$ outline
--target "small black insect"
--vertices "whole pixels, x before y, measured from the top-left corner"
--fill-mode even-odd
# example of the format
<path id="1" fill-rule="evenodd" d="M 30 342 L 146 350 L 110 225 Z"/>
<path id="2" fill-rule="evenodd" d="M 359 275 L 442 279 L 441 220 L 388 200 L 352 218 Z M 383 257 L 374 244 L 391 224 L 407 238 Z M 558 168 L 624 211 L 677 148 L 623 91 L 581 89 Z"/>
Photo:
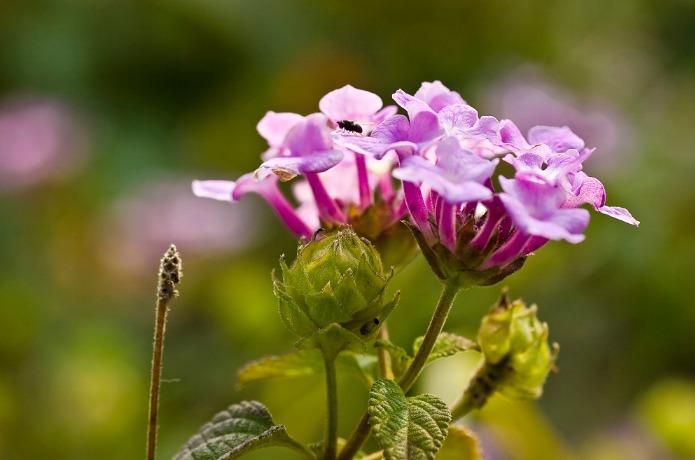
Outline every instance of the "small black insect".
<path id="1" fill-rule="evenodd" d="M 360 333 L 363 335 L 367 335 L 374 331 L 380 323 L 379 319 L 378 318 L 374 318 L 364 323 L 360 329 Z"/>
<path id="2" fill-rule="evenodd" d="M 358 133 L 362 133 L 363 131 L 362 126 L 360 126 L 357 122 L 349 120 L 341 120 L 343 121 L 338 121 L 337 123 L 339 127 L 348 131 Z"/>

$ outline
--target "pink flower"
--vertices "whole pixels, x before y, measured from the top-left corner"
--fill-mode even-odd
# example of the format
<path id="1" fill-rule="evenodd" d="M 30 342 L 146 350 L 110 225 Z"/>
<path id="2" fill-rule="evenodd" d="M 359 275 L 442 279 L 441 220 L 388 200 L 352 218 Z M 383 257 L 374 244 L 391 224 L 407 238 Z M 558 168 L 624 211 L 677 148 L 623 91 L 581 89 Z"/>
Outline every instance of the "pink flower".
<path id="1" fill-rule="evenodd" d="M 82 163 L 85 150 L 85 135 L 75 114 L 66 106 L 58 101 L 42 99 L 22 98 L 7 102 L 0 107 L 0 188 L 17 188 L 31 185 L 46 179 L 63 176 L 74 170 Z"/>
<path id="2" fill-rule="evenodd" d="M 513 122 L 480 115 L 457 94 L 438 82 L 424 83 L 413 96 L 399 89 L 392 97 L 409 115 L 395 115 L 393 106 L 383 108 L 379 96 L 347 86 L 329 93 L 318 103 L 322 113 L 305 116 L 268 112 L 257 128 L 270 144 L 257 171 L 234 182 L 195 181 L 195 194 L 233 202 L 251 191 L 264 197 L 295 236 L 308 237 L 320 226 L 351 225 L 364 235 L 375 240 L 387 233 L 408 213 L 412 232 L 434 272 L 442 279 L 455 277 L 466 285 L 491 285 L 521 268 L 527 256 L 550 240 L 583 241 L 590 213 L 579 207 L 588 203 L 602 213 L 634 225 L 639 224 L 626 209 L 605 206 L 605 190 L 600 181 L 583 173 L 583 163 L 594 153 L 569 127 L 535 126 L 524 137 Z M 515 169 L 514 178 L 499 177 L 500 190 L 496 190 L 492 179 L 501 157 Z M 301 176 L 292 187 L 299 206 L 293 206 L 280 191 L 277 183 Z M 391 177 L 401 180 L 402 188 L 395 188 Z"/>
<path id="3" fill-rule="evenodd" d="M 387 208 L 382 224 L 384 228 L 395 224 L 404 216 L 405 210 L 391 183 L 390 168 L 375 167 L 375 161 L 334 142 L 334 133 L 346 131 L 338 127 L 338 123 L 346 120 L 371 126 L 381 122 L 396 111 L 395 105 L 383 108 L 381 99 L 373 94 L 348 85 L 326 95 L 319 103 L 322 112 L 304 117 L 296 114 L 268 112 L 257 126 L 259 133 L 268 141 L 269 149 L 262 155 L 263 161 L 255 173 L 244 175 L 236 181 L 194 181 L 193 190 L 196 195 L 225 201 L 237 201 L 247 193 L 258 193 L 269 203 L 289 230 L 298 237 L 308 238 L 321 226 L 325 227 L 354 224 L 369 207 L 376 205 Z M 279 189 L 278 182 L 291 180 L 302 175 L 294 187 L 300 206 L 293 206 Z M 370 129 L 365 129 L 362 133 L 369 134 Z"/>

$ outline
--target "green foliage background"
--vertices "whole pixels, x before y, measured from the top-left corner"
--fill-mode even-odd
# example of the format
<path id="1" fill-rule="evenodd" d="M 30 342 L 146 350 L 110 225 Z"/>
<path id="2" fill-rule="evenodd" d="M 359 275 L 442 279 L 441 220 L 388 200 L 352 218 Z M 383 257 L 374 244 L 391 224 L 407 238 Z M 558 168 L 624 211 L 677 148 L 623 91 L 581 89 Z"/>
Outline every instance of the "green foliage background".
<path id="1" fill-rule="evenodd" d="M 295 244 L 260 199 L 248 198 L 255 213 L 242 215 L 240 227 L 255 235 L 251 243 L 223 251 L 202 248 L 181 236 L 181 226 L 162 216 L 156 240 L 135 220 L 131 234 L 120 231 L 118 205 L 125 199 L 146 207 L 148 217 L 163 211 L 156 202 L 144 203 L 147 186 L 172 180 L 172 194 L 186 195 L 192 178 L 233 179 L 255 167 L 265 146 L 254 126 L 267 110 L 312 113 L 325 92 L 349 84 L 378 93 L 386 102 L 398 87 L 412 94 L 422 81 L 441 80 L 484 114 L 505 117 L 492 102 L 500 82 L 528 66 L 571 96 L 580 115 L 598 105 L 608 107 L 630 128 L 621 133 L 622 151 L 607 149 L 586 133 L 587 144 L 598 147 L 586 170 L 604 180 L 610 204 L 627 207 L 642 223 L 638 230 L 595 213 L 583 244 L 550 243 L 505 283 L 513 296 L 539 305 L 539 317 L 550 324 L 551 338 L 561 343 L 560 372 L 550 377 L 543 398 L 536 404 L 510 404 L 496 400 L 474 423 L 494 458 L 685 458 L 695 454 L 695 356 L 693 286 L 695 267 L 695 141 L 695 4 L 689 0 L 474 1 L 171 0 L 167 1 L 59 0 L 6 1 L 0 5 L 0 104 L 19 96 L 58 99 L 77 113 L 86 138 L 85 162 L 70 174 L 14 188 L 0 187 L 0 459 L 132 459 L 143 455 L 157 260 L 172 241 L 181 249 L 185 273 L 170 319 L 166 348 L 159 451 L 167 459 L 215 412 L 242 399 L 260 398 L 295 437 L 306 442 L 319 440 L 322 426 L 323 384 L 309 379 L 256 385 L 236 391 L 236 370 L 248 360 L 291 351 L 293 339 L 280 322 L 269 275 L 281 253 L 294 254 Z M 424 331 L 439 285 L 420 258 L 395 278 L 403 299 L 389 321 L 393 340 L 405 348 Z M 452 401 L 462 389 L 472 359 L 450 359 L 431 367 L 418 388 Z M 463 292 L 446 329 L 470 335 L 500 291 L 495 287 Z M 367 389 L 347 375 L 340 387 L 341 435 L 346 436 L 366 406 Z M 142 265 L 127 265 L 122 247 L 140 238 Z M 203 224 L 184 206 L 177 217 L 192 228 Z M 256 453 L 248 458 L 291 458 L 291 452 Z M 232 213 L 232 205 L 217 203 L 216 213 Z"/>

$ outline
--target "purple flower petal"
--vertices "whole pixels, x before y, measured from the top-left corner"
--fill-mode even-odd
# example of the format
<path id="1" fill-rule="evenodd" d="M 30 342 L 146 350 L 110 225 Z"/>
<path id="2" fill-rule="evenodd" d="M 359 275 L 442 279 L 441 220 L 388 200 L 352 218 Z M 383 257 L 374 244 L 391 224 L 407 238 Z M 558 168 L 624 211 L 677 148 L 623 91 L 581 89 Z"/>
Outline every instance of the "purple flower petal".
<path id="1" fill-rule="evenodd" d="M 604 206 L 597 209 L 597 211 L 604 214 L 622 221 L 635 226 L 639 226 L 640 222 L 632 217 L 632 215 L 625 208 L 619 207 Z"/>
<path id="2" fill-rule="evenodd" d="M 566 126 L 562 127 L 536 126 L 529 130 L 527 138 L 530 144 L 545 144 L 554 152 L 563 153 L 570 149 L 574 149 L 579 150 L 583 149 L 585 145 L 583 140 L 574 133 Z"/>
<path id="3" fill-rule="evenodd" d="M 510 155 L 505 156 L 505 160 L 513 165 L 517 171 L 517 175 L 522 175 L 526 176 L 531 175 L 535 176 L 539 179 L 552 185 L 557 185 L 567 181 L 568 175 L 577 175 L 581 174 L 582 163 L 594 151 L 585 149 L 582 154 L 572 149 L 563 154 L 556 154 L 546 159 L 532 151 L 524 153 L 517 157 Z"/>
<path id="4" fill-rule="evenodd" d="M 221 201 L 236 202 L 244 195 L 248 193 L 256 193 L 263 196 L 269 192 L 277 189 L 277 177 L 271 175 L 266 178 L 260 179 L 256 179 L 252 173 L 241 176 L 237 181 L 213 180 L 206 180 L 204 181 L 196 180 L 192 182 L 192 189 L 195 196 L 209 198 Z"/>
<path id="5" fill-rule="evenodd" d="M 244 195 L 248 193 L 256 193 L 264 198 L 290 231 L 298 237 L 309 237 L 313 232 L 311 224 L 304 221 L 281 193 L 277 185 L 278 177 L 270 175 L 258 180 L 252 173 L 243 175 L 236 181 L 220 181 L 216 180 L 204 181 L 193 181 L 192 188 L 195 196 L 210 198 L 222 201 L 236 202 Z"/>
<path id="6" fill-rule="evenodd" d="M 529 144 L 521 133 L 517 126 L 510 120 L 500 120 L 499 140 L 492 142 L 501 147 L 502 147 L 517 155 L 519 155 L 530 152 L 540 156 L 544 159 L 549 158 L 552 154 L 551 148 L 544 144 L 537 144 L 533 145 Z"/>
<path id="7" fill-rule="evenodd" d="M 396 114 L 398 109 L 396 105 L 390 105 L 385 107 L 374 115 L 372 120 L 375 124 L 379 124 L 388 118 Z"/>
<path id="8" fill-rule="evenodd" d="M 237 200 L 233 200 L 232 195 L 233 192 L 236 187 L 236 183 L 232 181 L 216 180 L 205 180 L 207 181 L 194 180 L 192 183 L 192 190 L 195 196 L 209 198 L 221 201 L 227 201 L 231 202 Z"/>
<path id="9" fill-rule="evenodd" d="M 339 163 L 343 157 L 343 152 L 336 150 L 328 150 L 301 156 L 275 157 L 268 160 L 261 164 L 256 173 L 256 178 L 263 178 L 267 176 L 268 171 L 272 172 L 283 181 L 287 181 L 301 174 L 310 173 L 317 173 L 325 171 L 331 168 Z"/>
<path id="10" fill-rule="evenodd" d="M 427 103 L 415 97 L 410 95 L 399 89 L 393 96 L 394 101 L 404 109 L 408 113 L 408 117 L 412 120 L 416 115 L 422 112 L 428 112 L 435 113 Z"/>
<path id="11" fill-rule="evenodd" d="M 385 144 L 409 140 L 410 124 L 408 118 L 402 115 L 395 115 L 385 120 L 375 128 L 371 135 L 374 138 Z"/>
<path id="12" fill-rule="evenodd" d="M 241 176 L 236 182 L 236 186 L 232 193 L 232 197 L 233 201 L 238 201 L 243 196 L 248 193 L 256 193 L 266 198 L 275 193 L 279 193 L 278 186 L 277 187 L 278 179 L 276 176 L 271 175 L 266 178 L 261 179 L 257 179 L 253 173 L 248 173 Z"/>
<path id="13" fill-rule="evenodd" d="M 606 197 L 605 189 L 603 185 L 598 179 L 588 176 L 582 172 L 573 175 L 570 182 L 572 186 L 571 190 L 566 190 L 566 196 L 561 207 L 570 208 L 574 208 L 587 203 L 591 204 L 597 210 L 605 205 Z"/>
<path id="14" fill-rule="evenodd" d="M 393 176 L 404 181 L 420 184 L 426 184 L 439 194 L 449 203 L 455 204 L 485 200 L 492 197 L 492 191 L 483 184 L 490 176 L 494 170 L 497 161 L 489 161 L 481 158 L 471 152 L 463 150 L 455 138 L 449 136 L 437 148 L 438 163 L 434 165 L 425 158 L 418 156 L 409 157 L 404 159 L 401 167 L 393 171 Z"/>
<path id="15" fill-rule="evenodd" d="M 461 148 L 460 144 L 455 137 L 448 137 L 443 140 L 436 149 L 437 161 L 437 166 L 444 171 L 445 177 L 458 182 L 473 181 L 482 184 L 490 178 L 495 168 L 498 163 L 497 159 L 491 161 L 479 157 L 472 152 Z"/>
<path id="16" fill-rule="evenodd" d="M 387 153 L 393 150 L 398 150 L 402 152 L 413 152 L 417 150 L 417 144 L 405 141 L 389 143 L 377 138 L 357 135 L 346 135 L 336 134 L 335 141 L 336 145 L 343 147 L 352 151 L 372 157 L 378 160 L 382 159 Z"/>
<path id="17" fill-rule="evenodd" d="M 455 104 L 465 104 L 459 93 L 450 90 L 439 81 L 435 81 L 433 82 L 423 82 L 419 90 L 415 93 L 414 97 L 423 101 L 429 105 L 435 112 L 438 112 L 447 106 Z"/>
<path id="18" fill-rule="evenodd" d="M 364 121 L 371 121 L 375 114 L 382 108 L 383 104 L 381 98 L 377 95 L 367 91 L 357 89 L 350 85 L 347 85 L 339 89 L 332 91 L 327 94 L 319 101 L 319 110 L 335 122 L 343 120 Z"/>
<path id="19" fill-rule="evenodd" d="M 526 151 L 530 149 L 530 144 L 528 143 L 519 129 L 511 120 L 505 119 L 500 120 L 500 139 L 503 144 L 514 147 L 517 151 Z"/>
<path id="20" fill-rule="evenodd" d="M 410 129 L 407 140 L 418 144 L 422 147 L 426 147 L 428 144 L 444 135 L 445 133 L 444 129 L 440 126 L 438 118 L 436 115 L 430 112 L 422 112 L 411 118 Z"/>
<path id="21" fill-rule="evenodd" d="M 466 131 L 473 127 L 479 120 L 477 110 L 466 104 L 455 104 L 443 108 L 439 114 L 441 120 L 444 126 L 447 130 L 449 132 L 456 128 L 466 130 Z"/>
<path id="22" fill-rule="evenodd" d="M 404 115 L 397 115 L 390 117 L 377 126 L 369 137 L 365 136 L 335 133 L 334 136 L 336 144 L 356 152 L 380 159 L 389 151 L 396 150 L 400 156 L 408 156 L 413 154 L 417 151 L 428 147 L 440 137 L 444 132 L 438 122 L 437 116 L 430 112 L 423 112 L 414 117 L 412 125 Z"/>
<path id="23" fill-rule="evenodd" d="M 585 238 L 582 234 L 589 221 L 589 212 L 584 209 L 560 209 L 560 203 L 562 202 L 564 193 L 562 189 L 539 181 L 520 179 L 513 180 L 500 177 L 500 184 L 505 192 L 499 196 L 514 224 L 526 234 L 543 237 L 554 240 L 564 239 L 572 243 L 579 243 Z"/>
<path id="24" fill-rule="evenodd" d="M 278 113 L 270 111 L 259 121 L 256 128 L 260 135 L 265 138 L 271 147 L 277 147 L 281 145 L 291 128 L 304 119 L 301 115 L 293 113 Z"/>
<path id="25" fill-rule="evenodd" d="M 328 121 L 324 114 L 310 114 L 302 121 L 294 126 L 289 132 L 284 140 L 283 145 L 291 152 L 291 156 L 298 157 L 322 151 L 331 150 L 333 146 L 332 141 L 331 131 L 328 125 Z"/>
<path id="26" fill-rule="evenodd" d="M 606 194 L 604 186 L 598 179 L 588 176 L 584 172 L 579 172 L 573 176 L 570 185 L 574 185 L 570 190 L 566 190 L 566 194 L 565 199 L 562 204 L 562 208 L 574 208 L 586 203 L 591 204 L 597 211 L 632 225 L 639 226 L 640 222 L 635 219 L 625 208 L 617 207 L 605 206 L 606 198 Z"/>

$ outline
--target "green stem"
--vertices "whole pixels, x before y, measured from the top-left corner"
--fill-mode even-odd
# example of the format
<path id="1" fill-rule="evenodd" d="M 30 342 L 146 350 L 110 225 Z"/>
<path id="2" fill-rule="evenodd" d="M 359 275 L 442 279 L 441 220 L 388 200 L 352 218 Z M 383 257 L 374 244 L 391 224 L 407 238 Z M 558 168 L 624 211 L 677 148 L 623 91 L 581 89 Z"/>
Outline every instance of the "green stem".
<path id="1" fill-rule="evenodd" d="M 427 360 L 433 349 L 437 339 L 443 328 L 456 296 L 461 288 L 459 280 L 455 278 L 445 281 L 439 300 L 426 332 L 424 336 L 423 341 L 415 356 L 398 383 L 405 393 L 412 387 L 425 365 Z"/>
<path id="2" fill-rule="evenodd" d="M 377 352 L 379 376 L 383 379 L 389 379 L 393 380 L 394 376 L 393 374 L 391 358 L 389 352 L 383 347 L 378 347 Z M 388 327 L 385 321 L 381 326 L 377 337 L 381 340 L 389 341 Z"/>
<path id="3" fill-rule="evenodd" d="M 337 460 L 351 460 L 367 439 L 370 433 L 371 428 L 369 424 L 369 414 L 365 413 L 359 423 L 354 430 L 342 450 Z"/>
<path id="4" fill-rule="evenodd" d="M 337 455 L 337 430 L 338 416 L 337 411 L 338 407 L 337 394 L 337 384 L 335 362 L 336 356 L 328 353 L 324 353 L 324 360 L 326 377 L 327 399 L 327 413 L 324 446 L 324 460 L 335 460 Z"/>
<path id="5" fill-rule="evenodd" d="M 452 417 L 451 423 L 453 423 L 466 415 L 470 412 L 475 408 L 470 398 L 464 393 L 461 398 L 454 403 L 450 410 Z"/>
<path id="6" fill-rule="evenodd" d="M 440 297 L 426 332 L 421 346 L 399 382 L 400 387 L 406 392 L 411 388 L 420 374 L 443 328 L 456 296 L 461 288 L 459 280 L 455 278 L 445 281 Z M 352 433 L 337 460 L 351 460 L 367 439 L 371 430 L 368 413 L 365 413 L 358 425 Z"/>

